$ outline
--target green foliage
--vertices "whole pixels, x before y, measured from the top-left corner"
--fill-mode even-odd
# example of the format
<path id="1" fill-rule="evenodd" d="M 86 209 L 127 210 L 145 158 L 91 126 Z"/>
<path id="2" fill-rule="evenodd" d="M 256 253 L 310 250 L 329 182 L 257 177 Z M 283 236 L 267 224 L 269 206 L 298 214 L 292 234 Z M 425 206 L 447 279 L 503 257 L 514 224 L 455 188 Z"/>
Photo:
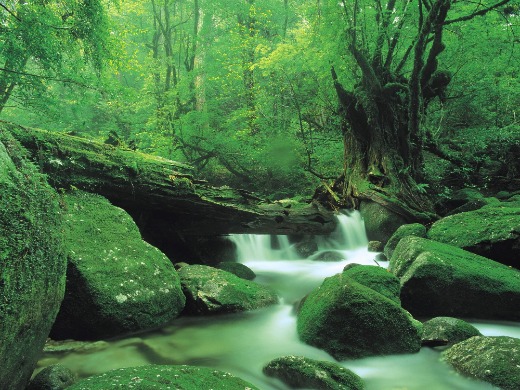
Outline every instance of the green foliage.
<path id="1" fill-rule="evenodd" d="M 146 152 L 193 164 L 197 175 L 216 185 L 228 184 L 265 193 L 277 198 L 311 194 L 320 181 L 337 177 L 343 170 L 341 120 L 329 67 L 333 65 L 344 88 L 358 91 L 363 72 L 349 52 L 347 21 L 354 3 L 322 2 L 285 2 L 270 0 L 251 0 L 239 2 L 200 0 L 173 1 L 169 0 L 127 1 L 120 7 L 109 1 L 66 0 L 25 4 L 14 2 L 15 17 L 0 9 L 2 20 L 0 50 L 0 59 L 23 72 L 39 74 L 46 78 L 0 72 L 0 91 L 6 91 L 11 82 L 15 86 L 1 118 L 25 125 L 72 133 L 106 141 L 110 134 L 117 134 L 121 142 Z M 439 57 L 439 68 L 450 72 L 453 77 L 446 101 L 432 100 L 423 126 L 436 142 L 443 143 L 469 127 L 503 128 L 517 124 L 517 108 L 520 102 L 518 79 L 518 52 L 512 42 L 518 31 L 518 14 L 514 4 L 508 9 L 500 8 L 487 16 L 449 25 L 443 37 L 447 48 Z M 392 37 L 399 33 L 393 68 L 402 59 L 417 33 L 418 9 L 413 2 L 398 2 L 385 34 L 382 50 L 388 50 Z M 360 18 L 357 27 L 357 44 L 366 53 L 374 52 L 381 29 L 376 23 L 362 23 Z M 474 12 L 475 6 L 464 0 L 452 3 L 449 20 Z M 365 22 L 378 15 L 373 1 L 358 1 Z M 399 72 L 407 79 L 413 67 L 409 60 Z M 432 192 L 435 188 L 424 183 L 416 188 L 421 192 Z M 389 83 L 384 91 L 392 91 L 403 84 Z M 369 105 L 368 95 L 359 93 L 364 105 Z M 25 22 L 17 23 L 18 13 Z"/>
<path id="2" fill-rule="evenodd" d="M 65 1 L 11 2 L 0 9 L 2 24 L 0 30 L 1 41 L 0 46 L 0 110 L 4 109 L 9 101 L 15 105 L 30 106 L 39 95 L 45 95 L 55 81 L 59 81 L 72 85 L 89 85 L 91 77 L 88 75 L 94 71 L 98 73 L 102 71 L 111 46 L 108 32 L 109 26 L 103 1 L 99 0 L 80 1 L 69 0 Z M 44 108 L 42 103 L 36 107 Z"/>

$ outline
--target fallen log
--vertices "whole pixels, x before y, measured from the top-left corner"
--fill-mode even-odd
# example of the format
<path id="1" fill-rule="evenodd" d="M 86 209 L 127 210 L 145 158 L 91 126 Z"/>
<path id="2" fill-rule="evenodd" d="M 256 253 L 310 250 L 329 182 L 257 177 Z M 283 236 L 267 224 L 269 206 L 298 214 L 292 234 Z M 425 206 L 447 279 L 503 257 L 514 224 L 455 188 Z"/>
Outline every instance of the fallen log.
<path id="1" fill-rule="evenodd" d="M 325 234 L 331 232 L 336 224 L 333 214 L 317 203 L 304 204 L 296 203 L 269 202 L 247 191 L 225 187 L 214 187 L 193 177 L 190 166 L 162 158 L 69 135 L 24 127 L 0 121 L 0 139 L 6 138 L 2 134 L 8 131 L 28 150 L 29 156 L 47 177 L 50 184 L 58 190 L 80 189 L 105 196 L 114 204 L 128 211 L 145 231 L 146 225 L 155 224 L 154 230 L 159 227 L 185 235 L 220 235 L 233 233 L 282 234 Z"/>

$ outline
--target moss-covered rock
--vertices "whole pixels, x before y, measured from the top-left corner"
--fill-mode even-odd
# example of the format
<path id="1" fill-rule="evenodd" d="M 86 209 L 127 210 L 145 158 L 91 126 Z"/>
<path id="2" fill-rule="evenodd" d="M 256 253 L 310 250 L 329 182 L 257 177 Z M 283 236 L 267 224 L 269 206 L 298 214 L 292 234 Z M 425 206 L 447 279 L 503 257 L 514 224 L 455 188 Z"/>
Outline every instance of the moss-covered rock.
<path id="1" fill-rule="evenodd" d="M 26 390 L 62 390 L 67 388 L 77 381 L 77 375 L 68 368 L 60 364 L 55 364 L 45 368 L 36 375 L 31 381 Z"/>
<path id="2" fill-rule="evenodd" d="M 501 202 L 496 198 L 492 197 L 488 198 L 477 199 L 469 201 L 463 205 L 452 210 L 445 215 L 447 216 L 452 215 L 464 212 L 467 212 L 477 210 L 487 205 L 492 204 L 497 204 Z"/>
<path id="3" fill-rule="evenodd" d="M 375 202 L 369 201 L 363 201 L 360 206 L 359 210 L 364 221 L 368 239 L 371 240 L 386 243 L 391 236 L 397 229 L 400 226 L 407 223 L 405 219 L 399 215 L 391 211 Z"/>
<path id="4" fill-rule="evenodd" d="M 454 215 L 453 211 L 461 207 L 463 207 L 467 204 L 481 201 L 485 198 L 480 191 L 474 188 L 470 188 L 466 187 L 455 191 L 448 197 L 441 197 L 438 201 L 437 199 L 436 208 L 440 214 L 444 216 L 449 213 Z M 444 180 L 448 179 L 445 176 Z"/>
<path id="5" fill-rule="evenodd" d="M 216 268 L 229 272 L 243 279 L 247 280 L 251 280 L 255 279 L 256 275 L 251 269 L 243 264 L 235 262 L 220 262 Z"/>
<path id="6" fill-rule="evenodd" d="M 508 265 L 520 268 L 520 232 L 520 202 L 503 202 L 498 204 L 491 204 L 476 210 L 457 214 L 446 217 L 434 223 L 428 232 L 427 238 L 452 245 Z"/>
<path id="7" fill-rule="evenodd" d="M 490 383 L 504 390 L 516 390 L 520 389 L 520 339 L 505 336 L 491 337 L 477 336 L 461 342 L 455 345 L 443 353 L 443 357 L 455 370 L 464 375 L 476 378 Z"/>
<path id="8" fill-rule="evenodd" d="M 119 369 L 84 379 L 69 388 L 71 390 L 104 390 L 116 388 L 123 389 L 148 390 L 157 389 L 162 390 L 166 389 L 185 390 L 258 390 L 256 387 L 245 381 L 228 373 L 203 367 L 185 366 L 171 366 L 150 365 L 145 366 Z"/>
<path id="9" fill-rule="evenodd" d="M 178 275 L 168 258 L 158 250 L 142 240 L 136 225 L 126 212 L 112 205 L 103 197 L 78 191 L 73 191 L 63 195 L 63 204 L 65 208 L 66 242 L 68 261 L 66 295 L 51 334 L 52 338 L 61 339 L 71 338 L 80 340 L 106 338 L 158 327 L 163 325 L 176 317 L 184 307 L 185 299 L 181 289 Z"/>
<path id="10" fill-rule="evenodd" d="M 48 185 L 44 176 L 40 175 L 34 166 L 24 158 L 25 152 L 4 129 L 0 127 L 0 367 L 0 389 L 18 390 L 24 389 L 32 373 L 59 308 L 64 293 L 66 264 L 62 243 L 62 218 L 59 206 L 59 197 Z"/>
<path id="11" fill-rule="evenodd" d="M 394 301 L 398 304 L 400 304 L 400 283 L 398 278 L 383 268 L 376 266 L 356 265 L 353 267 L 345 267 L 344 272 L 345 274 L 357 282 L 365 286 L 370 288 L 384 296 Z"/>
<path id="12" fill-rule="evenodd" d="M 318 251 L 318 246 L 317 244 L 312 237 L 306 237 L 301 241 L 294 244 L 294 249 L 297 255 L 301 258 L 308 258 L 314 254 Z"/>
<path id="13" fill-rule="evenodd" d="M 369 252 L 382 252 L 382 251 L 384 247 L 383 243 L 382 243 L 379 241 L 370 241 L 368 242 L 368 246 L 367 248 Z"/>
<path id="14" fill-rule="evenodd" d="M 391 258 L 394 250 L 397 245 L 401 239 L 407 236 L 426 237 L 426 228 L 424 225 L 417 223 L 401 225 L 394 233 L 390 238 L 384 248 L 384 253 L 387 259 Z"/>
<path id="15" fill-rule="evenodd" d="M 343 253 L 331 250 L 327 250 L 329 251 L 324 251 L 320 253 L 319 253 L 312 257 L 312 260 L 316 261 L 331 262 L 337 262 L 341 261 L 346 260 L 346 256 Z"/>
<path id="16" fill-rule="evenodd" d="M 397 246 L 390 261 L 390 270 L 401 280 L 401 304 L 414 315 L 420 317 L 453 316 L 493 319 L 520 320 L 520 271 L 453 246 L 418 237 L 409 236 L 402 239 Z"/>
<path id="17" fill-rule="evenodd" d="M 205 314 L 228 313 L 237 312 L 255 309 L 278 303 L 278 299 L 274 291 L 269 288 L 241 278 L 229 272 L 203 265 L 191 265 L 182 267 L 179 271 L 183 291 L 186 297 L 186 312 L 190 314 L 196 314 L 201 315 Z"/>
<path id="18" fill-rule="evenodd" d="M 325 350 L 337 359 L 356 358 L 367 356 L 417 352 L 420 348 L 420 325 L 399 304 L 348 276 L 348 271 L 325 279 L 322 285 L 310 293 L 303 304 L 297 318 L 297 328 L 300 339 L 309 344 Z M 352 272 L 363 267 L 359 266 L 350 269 Z"/>
<path id="19" fill-rule="evenodd" d="M 279 379 L 286 384 L 294 388 L 307 388 L 327 390 L 360 390 L 364 389 L 364 384 L 362 380 L 358 375 L 347 369 L 331 362 L 319 361 L 300 356 L 285 356 L 269 362 L 262 371 L 268 376 L 274 377 Z"/>
<path id="20" fill-rule="evenodd" d="M 481 334 L 474 326 L 462 320 L 451 317 L 436 317 L 423 323 L 422 344 L 428 346 L 450 346 L 475 336 L 480 336 Z"/>

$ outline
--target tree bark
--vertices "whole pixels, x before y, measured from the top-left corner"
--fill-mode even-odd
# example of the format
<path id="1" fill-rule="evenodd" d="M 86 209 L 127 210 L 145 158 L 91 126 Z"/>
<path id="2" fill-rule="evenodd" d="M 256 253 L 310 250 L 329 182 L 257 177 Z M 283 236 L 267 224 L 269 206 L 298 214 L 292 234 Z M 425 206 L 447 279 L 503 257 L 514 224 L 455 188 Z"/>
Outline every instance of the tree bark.
<path id="1" fill-rule="evenodd" d="M 233 233 L 281 234 L 327 234 L 333 230 L 336 224 L 333 214 L 317 204 L 269 202 L 245 190 L 210 186 L 203 181 L 195 179 L 190 173 L 191 167 L 169 160 L 67 135 L 22 127 L 0 121 L 0 133 L 8 131 L 28 150 L 32 159 L 48 177 L 50 184 L 58 190 L 79 189 L 104 196 L 116 205 L 128 211 L 139 225 L 150 223 L 168 227 L 183 235 L 219 235 Z"/>

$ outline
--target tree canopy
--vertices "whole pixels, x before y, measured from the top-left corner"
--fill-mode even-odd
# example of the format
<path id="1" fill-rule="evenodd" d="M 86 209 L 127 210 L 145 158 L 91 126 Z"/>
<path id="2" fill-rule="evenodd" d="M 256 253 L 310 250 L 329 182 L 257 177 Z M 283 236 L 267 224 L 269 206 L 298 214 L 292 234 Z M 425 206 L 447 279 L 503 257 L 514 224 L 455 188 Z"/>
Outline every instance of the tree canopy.
<path id="1" fill-rule="evenodd" d="M 489 0 L 480 2 L 443 0 L 376 1 L 372 0 L 339 1 L 242 0 L 238 2 L 199 0 L 149 0 L 145 1 L 63 0 L 26 2 L 1 2 L 0 51 L 0 119 L 85 136 L 192 164 L 198 175 L 217 185 L 232 185 L 262 192 L 277 198 L 310 194 L 322 183 L 326 195 L 354 207 L 360 198 L 400 202 L 409 212 L 432 209 L 425 193 L 445 191 L 429 185 L 432 173 L 426 152 L 441 158 L 461 172 L 473 163 L 448 147 L 452 139 L 477 129 L 511 135 L 518 128 L 517 109 L 520 98 L 518 79 L 518 33 L 519 5 L 517 1 Z"/>

